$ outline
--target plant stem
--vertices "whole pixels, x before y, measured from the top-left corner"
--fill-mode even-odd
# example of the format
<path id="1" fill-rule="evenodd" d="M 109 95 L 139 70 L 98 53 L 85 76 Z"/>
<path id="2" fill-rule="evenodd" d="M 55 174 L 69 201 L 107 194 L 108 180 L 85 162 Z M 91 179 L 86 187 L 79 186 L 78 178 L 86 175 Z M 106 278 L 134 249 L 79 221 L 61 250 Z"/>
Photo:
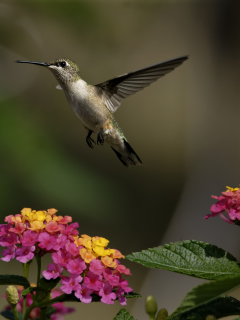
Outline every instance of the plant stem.
<path id="1" fill-rule="evenodd" d="M 28 309 L 27 309 L 25 314 L 24 315 L 23 320 L 27 320 L 31 311 L 36 307 L 36 304 L 33 302 L 31 306 L 30 305 Z"/>
<path id="2" fill-rule="evenodd" d="M 15 320 L 19 320 L 17 308 L 17 307 L 16 303 L 15 305 L 11 305 L 12 310 L 13 312 L 14 318 Z"/>
<path id="3" fill-rule="evenodd" d="M 40 282 L 41 268 L 41 256 L 40 258 L 38 254 L 36 254 L 35 258 L 36 256 L 37 265 L 38 269 L 37 267 L 37 285 L 39 288 Z"/>
<path id="4" fill-rule="evenodd" d="M 30 266 L 29 262 L 25 263 L 24 262 L 23 269 L 24 269 L 23 273 L 25 278 L 28 279 L 29 269 L 29 264 Z M 25 314 L 26 310 L 26 295 L 23 299 L 23 315 Z"/>

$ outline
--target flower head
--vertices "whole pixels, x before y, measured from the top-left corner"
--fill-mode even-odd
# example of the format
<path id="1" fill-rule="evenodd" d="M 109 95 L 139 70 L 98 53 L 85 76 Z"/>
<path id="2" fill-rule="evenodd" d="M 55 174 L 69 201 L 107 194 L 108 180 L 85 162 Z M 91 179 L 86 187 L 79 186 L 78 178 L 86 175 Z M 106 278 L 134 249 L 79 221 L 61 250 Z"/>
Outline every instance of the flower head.
<path id="1" fill-rule="evenodd" d="M 227 190 L 223 192 L 221 196 L 220 197 L 214 196 L 211 197 L 217 200 L 216 204 L 213 204 L 210 209 L 211 210 L 211 214 L 206 215 L 203 219 L 208 219 L 209 217 L 220 216 L 222 219 L 231 224 L 236 224 L 240 225 L 240 188 L 233 188 L 226 186 Z M 225 213 L 226 215 L 223 214 Z"/>
<path id="2" fill-rule="evenodd" d="M 103 303 L 113 304 L 116 299 L 122 304 L 126 304 L 126 296 L 132 289 L 128 286 L 128 282 L 122 276 L 131 275 L 130 270 L 120 263 L 118 260 L 124 257 L 119 250 L 108 248 L 109 241 L 102 237 L 91 237 L 85 234 L 79 236 L 78 223 L 72 223 L 72 218 L 69 216 L 56 216 L 57 210 L 55 209 L 41 210 L 37 211 L 29 208 L 24 208 L 20 214 L 7 216 L 5 219 L 6 225 L 0 225 L 0 245 L 7 248 L 2 251 L 2 260 L 7 262 L 14 258 L 22 263 L 26 263 L 31 260 L 36 255 L 42 256 L 47 253 L 51 254 L 53 262 L 48 265 L 47 269 L 42 272 L 43 277 L 48 280 L 52 279 L 61 278 L 61 285 L 60 289 L 67 294 L 74 293 L 77 298 L 84 303 L 90 303 L 92 300 L 92 294 L 98 295 Z M 64 270 L 70 274 L 63 275 Z"/>

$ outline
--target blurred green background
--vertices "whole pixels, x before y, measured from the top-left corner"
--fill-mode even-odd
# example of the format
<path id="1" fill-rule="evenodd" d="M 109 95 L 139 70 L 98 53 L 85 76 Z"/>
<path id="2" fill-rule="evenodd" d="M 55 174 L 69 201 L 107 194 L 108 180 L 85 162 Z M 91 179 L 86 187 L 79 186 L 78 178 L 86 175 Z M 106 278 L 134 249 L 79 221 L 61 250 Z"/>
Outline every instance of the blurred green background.
<path id="1" fill-rule="evenodd" d="M 149 1 L 131 0 L 87 1 L 38 1 L 0 0 L 0 150 L 1 222 L 5 215 L 16 214 L 24 207 L 38 209 L 57 208 L 60 215 L 70 215 L 80 224 L 80 233 L 102 236 L 110 240 L 110 247 L 117 248 L 125 254 L 158 245 L 167 229 L 188 180 L 196 172 L 197 176 L 194 187 L 196 191 L 203 172 L 211 182 L 206 181 L 206 192 L 199 192 L 199 198 L 194 201 L 189 212 L 194 218 L 197 225 L 204 226 L 203 237 L 197 240 L 209 241 L 214 239 L 212 232 L 213 224 L 207 224 L 202 217 L 207 214 L 212 201 L 209 195 L 216 194 L 225 189 L 225 184 L 239 185 L 239 100 L 240 38 L 239 1 Z M 107 145 L 97 146 L 92 150 L 85 144 L 86 132 L 68 105 L 63 92 L 55 89 L 57 82 L 50 72 L 36 66 L 15 64 L 14 60 L 49 61 L 62 57 L 70 58 L 78 64 L 83 79 L 92 84 L 96 84 L 125 73 L 189 53 L 190 59 L 174 71 L 149 87 L 124 101 L 116 114 L 116 118 L 132 146 L 143 162 L 142 166 L 126 169 Z M 67 317 L 71 319 L 85 318 L 112 319 L 121 307 L 116 302 L 113 307 L 97 304 L 89 306 L 78 304 L 78 313 Z M 126 262 L 134 276 L 129 284 L 138 292 L 148 270 Z M 18 263 L 1 263 L 2 273 L 21 271 Z M 205 205 L 201 214 L 193 216 L 199 200 Z M 186 235 L 180 232 L 173 241 L 186 239 Z M 189 224 L 188 230 L 195 231 L 193 225 Z M 131 301 L 128 307 L 129 311 L 135 301 Z M 31 280 L 35 279 L 32 269 Z"/>

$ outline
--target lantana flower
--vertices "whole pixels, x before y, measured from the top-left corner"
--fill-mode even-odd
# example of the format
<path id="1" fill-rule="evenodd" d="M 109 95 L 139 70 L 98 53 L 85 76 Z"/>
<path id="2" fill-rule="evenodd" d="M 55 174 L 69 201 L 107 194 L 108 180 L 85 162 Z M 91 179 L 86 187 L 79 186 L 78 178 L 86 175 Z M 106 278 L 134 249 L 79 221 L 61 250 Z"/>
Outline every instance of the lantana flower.
<path id="1" fill-rule="evenodd" d="M 10 215 L 5 218 L 6 224 L 0 225 L 0 245 L 7 248 L 2 251 L 2 260 L 7 262 L 14 258 L 23 263 L 30 261 L 37 255 L 41 258 L 45 253 L 50 253 L 53 261 L 48 265 L 47 269 L 42 272 L 43 277 L 48 280 L 60 277 L 61 281 L 61 285 L 60 289 L 67 294 L 74 294 L 82 303 L 90 303 L 92 300 L 92 294 L 98 295 L 103 303 L 109 304 L 113 304 L 116 299 L 124 306 L 126 303 L 126 295 L 133 290 L 128 285 L 127 280 L 123 279 L 122 275 L 126 276 L 131 275 L 130 270 L 120 263 L 119 259 L 124 258 L 119 250 L 107 248 L 109 241 L 102 237 L 91 237 L 85 234 L 79 236 L 78 227 L 78 223 L 72 223 L 72 218 L 69 216 L 56 216 L 57 210 L 51 209 L 38 211 L 28 208 L 24 208 L 21 213 L 14 216 Z"/>
<path id="2" fill-rule="evenodd" d="M 210 209 L 211 210 L 211 214 L 206 215 L 203 219 L 207 219 L 210 217 L 220 216 L 223 220 L 231 224 L 235 224 L 240 225 L 240 188 L 233 188 L 226 186 L 227 190 L 223 192 L 221 196 L 217 197 L 218 196 L 213 196 L 211 197 L 217 200 L 216 204 L 213 204 Z M 225 213 L 226 215 L 223 214 Z"/>

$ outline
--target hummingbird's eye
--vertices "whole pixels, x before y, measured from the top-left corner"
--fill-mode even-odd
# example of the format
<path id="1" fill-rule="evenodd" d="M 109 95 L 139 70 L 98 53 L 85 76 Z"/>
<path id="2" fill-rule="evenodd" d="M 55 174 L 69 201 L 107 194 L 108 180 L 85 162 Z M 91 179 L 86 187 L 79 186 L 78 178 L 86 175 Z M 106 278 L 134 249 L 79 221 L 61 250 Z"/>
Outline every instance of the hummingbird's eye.
<path id="1" fill-rule="evenodd" d="M 67 65 L 65 61 L 61 61 L 63 62 L 60 62 L 60 66 L 63 68 L 67 66 L 65 65 Z"/>

